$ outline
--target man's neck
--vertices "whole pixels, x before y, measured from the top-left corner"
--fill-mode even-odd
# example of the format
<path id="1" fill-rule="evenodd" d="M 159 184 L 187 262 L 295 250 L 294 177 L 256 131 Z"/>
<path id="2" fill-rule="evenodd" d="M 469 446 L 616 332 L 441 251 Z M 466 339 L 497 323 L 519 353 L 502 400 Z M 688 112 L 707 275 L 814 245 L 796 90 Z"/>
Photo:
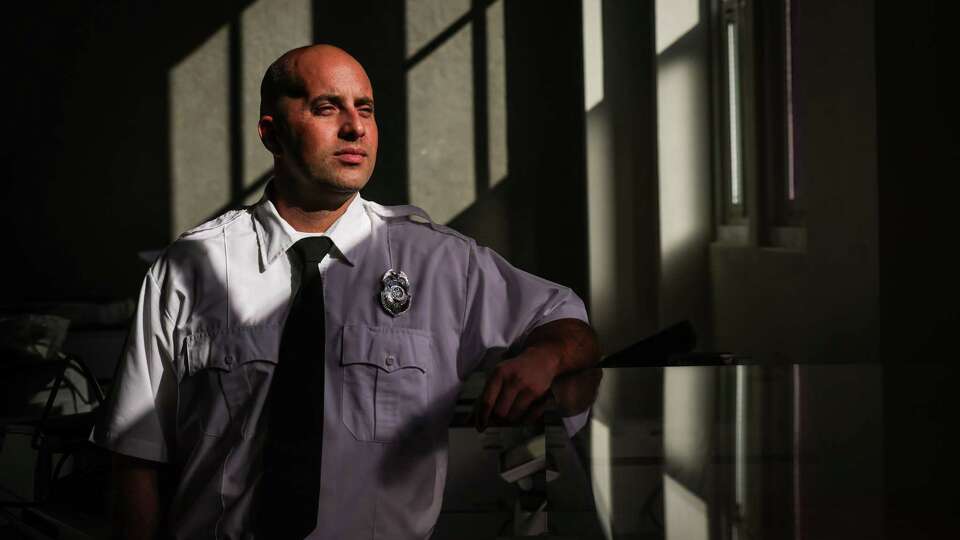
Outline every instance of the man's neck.
<path id="1" fill-rule="evenodd" d="M 325 204 L 307 203 L 289 189 L 290 185 L 275 178 L 271 185 L 271 189 L 268 196 L 276 208 L 279 215 L 298 232 L 315 233 L 322 233 L 327 231 L 333 223 L 342 216 L 358 193 L 348 194 L 344 200 L 335 199 Z"/>

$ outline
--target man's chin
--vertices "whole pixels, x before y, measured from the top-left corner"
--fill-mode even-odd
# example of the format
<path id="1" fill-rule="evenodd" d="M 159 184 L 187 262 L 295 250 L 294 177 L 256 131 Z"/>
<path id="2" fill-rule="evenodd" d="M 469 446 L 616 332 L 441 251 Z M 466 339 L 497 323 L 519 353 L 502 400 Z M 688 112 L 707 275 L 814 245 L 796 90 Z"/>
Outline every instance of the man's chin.
<path id="1" fill-rule="evenodd" d="M 322 185 L 324 189 L 330 193 L 349 194 L 357 193 L 366 185 L 369 177 L 358 175 L 355 177 L 341 177 L 333 179 L 317 179 L 315 180 L 318 185 Z"/>
<path id="2" fill-rule="evenodd" d="M 360 176 L 352 177 L 341 175 L 335 176 L 319 175 L 305 175 L 302 177 L 301 184 L 304 188 L 317 194 L 331 195 L 342 194 L 347 195 L 355 193 L 364 187 L 367 179 Z"/>
<path id="3" fill-rule="evenodd" d="M 308 210 L 332 210 L 340 207 L 363 188 L 366 182 L 361 179 L 355 179 L 320 177 L 305 175 L 294 181 L 295 188 L 287 195 L 294 204 Z"/>
<path id="4" fill-rule="evenodd" d="M 362 189 L 363 185 L 349 184 L 323 184 L 317 191 L 324 194 L 325 198 L 332 199 L 337 199 L 343 201 L 351 197 Z"/>
<path id="5" fill-rule="evenodd" d="M 335 193 L 346 194 L 352 194 L 360 191 L 364 186 L 360 184 L 336 184 L 334 185 L 328 185 L 327 187 L 329 192 Z"/>

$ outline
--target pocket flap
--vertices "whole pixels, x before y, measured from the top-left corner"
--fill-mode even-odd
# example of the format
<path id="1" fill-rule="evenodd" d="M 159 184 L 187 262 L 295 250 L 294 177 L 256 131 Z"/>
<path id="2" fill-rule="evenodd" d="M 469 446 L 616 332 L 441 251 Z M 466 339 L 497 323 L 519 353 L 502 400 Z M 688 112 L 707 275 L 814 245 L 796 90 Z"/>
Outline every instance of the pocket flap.
<path id="1" fill-rule="evenodd" d="M 343 328 L 341 365 L 362 364 L 374 365 L 387 372 L 409 367 L 417 368 L 426 374 L 432 356 L 431 337 L 428 332 L 406 328 L 384 327 L 373 327 L 362 325 L 348 325 Z"/>
<path id="2" fill-rule="evenodd" d="M 184 336 L 183 341 L 184 362 L 186 369 L 187 375 L 192 375 L 204 369 L 213 368 L 229 372 L 235 362 L 234 356 L 223 352 L 222 348 L 217 347 L 217 335 L 212 335 L 205 333 L 195 333 Z"/>
<path id="3" fill-rule="evenodd" d="M 182 337 L 181 349 L 187 376 L 202 370 L 212 368 L 229 371 L 236 365 L 254 361 L 277 362 L 277 354 L 281 332 L 281 328 L 266 326 L 235 327 L 229 330 L 203 331 L 195 331 Z"/>

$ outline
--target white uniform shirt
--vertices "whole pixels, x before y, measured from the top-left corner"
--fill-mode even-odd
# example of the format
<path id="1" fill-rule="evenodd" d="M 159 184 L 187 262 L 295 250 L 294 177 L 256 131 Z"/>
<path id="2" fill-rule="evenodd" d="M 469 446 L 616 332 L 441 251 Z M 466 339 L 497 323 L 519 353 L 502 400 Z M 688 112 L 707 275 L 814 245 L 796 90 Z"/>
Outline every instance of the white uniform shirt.
<path id="1" fill-rule="evenodd" d="M 512 267 L 499 255 L 451 229 L 432 223 L 423 211 L 412 206 L 384 207 L 357 196 L 327 234 L 336 246 L 320 265 L 326 305 L 324 355 L 324 414 L 322 480 L 317 527 L 309 539 L 427 538 L 440 511 L 447 466 L 447 431 L 462 383 L 490 350 L 503 350 L 521 343 L 534 327 L 562 318 L 587 320 L 583 302 L 570 290 Z M 278 353 L 281 332 L 300 274 L 296 257 L 285 253 L 298 236 L 266 198 L 253 207 L 227 213 L 180 236 L 151 267 L 144 281 L 137 311 L 104 417 L 90 439 L 118 453 L 171 464 L 178 480 L 168 519 L 175 538 L 251 538 L 266 415 L 261 415 Z M 410 279 L 410 310 L 394 318 L 379 302 L 382 275 L 389 269 L 404 271 Z M 587 413 L 564 420 L 570 434 L 580 429 Z"/>

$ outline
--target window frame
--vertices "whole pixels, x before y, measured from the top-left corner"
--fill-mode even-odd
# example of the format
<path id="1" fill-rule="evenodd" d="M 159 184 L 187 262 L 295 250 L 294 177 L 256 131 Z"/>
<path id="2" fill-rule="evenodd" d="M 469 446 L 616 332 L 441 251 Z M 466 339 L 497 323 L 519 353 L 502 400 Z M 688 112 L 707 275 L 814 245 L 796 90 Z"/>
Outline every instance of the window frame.
<path id="1" fill-rule="evenodd" d="M 803 249 L 805 244 L 803 190 L 797 169 L 796 79 L 793 57 L 788 58 L 796 49 L 795 0 L 712 0 L 712 18 L 713 68 L 715 139 L 715 187 L 717 219 L 717 240 L 757 246 L 770 246 Z M 729 77 L 727 24 L 735 24 L 739 81 L 738 117 L 740 145 L 741 205 L 732 204 L 732 187 L 730 105 L 732 85 Z M 793 200 L 789 196 L 791 178 L 795 189 Z"/>

